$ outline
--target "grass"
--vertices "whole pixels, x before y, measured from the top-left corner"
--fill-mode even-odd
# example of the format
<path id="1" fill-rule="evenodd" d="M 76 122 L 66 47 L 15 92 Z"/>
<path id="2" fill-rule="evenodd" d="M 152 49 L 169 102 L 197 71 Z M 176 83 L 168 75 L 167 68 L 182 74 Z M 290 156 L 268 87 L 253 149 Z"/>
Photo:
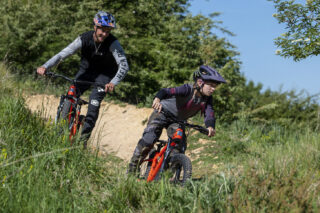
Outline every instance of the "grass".
<path id="1" fill-rule="evenodd" d="M 81 212 L 134 212 L 138 211 L 149 212 L 162 211 L 187 212 L 192 211 L 197 212 L 200 207 L 201 199 L 194 203 L 194 196 L 198 196 L 202 186 L 198 183 L 193 183 L 184 188 L 171 185 L 165 180 L 152 184 L 148 184 L 143 181 L 139 182 L 136 178 L 126 176 L 126 164 L 112 155 L 104 156 L 98 155 L 98 150 L 83 150 L 81 145 L 70 146 L 67 135 L 59 134 L 59 129 L 48 121 L 42 119 L 40 114 L 32 114 L 26 107 L 20 91 L 11 83 L 0 87 L 0 148 L 1 152 L 0 163 L 0 207 L 2 212 L 68 212 L 72 211 Z"/>
<path id="2" fill-rule="evenodd" d="M 57 127 L 26 109 L 20 88 L 21 84 L 14 81 L 5 68 L 0 66 L 0 204 L 1 212 L 318 212 L 320 205 L 320 135 L 307 127 L 299 128 L 292 126 L 282 127 L 274 125 L 262 126 L 251 123 L 244 119 L 229 125 L 218 124 L 216 137 L 210 139 L 203 135 L 190 132 L 188 148 L 193 159 L 193 179 L 185 187 L 173 186 L 166 179 L 150 184 L 126 175 L 126 163 L 112 155 L 100 156 L 97 150 L 83 150 L 81 145 L 69 145 L 66 135 L 60 134 Z M 192 122 L 203 123 L 202 118 L 196 117 Z"/>
<path id="3" fill-rule="evenodd" d="M 200 162 L 204 167 L 194 167 L 194 171 L 200 175 L 213 176 L 218 173 L 224 173 L 227 177 L 232 178 L 233 187 L 229 195 L 232 199 L 228 202 L 227 209 L 232 211 L 251 212 L 318 212 L 320 204 L 320 135 L 307 127 L 300 129 L 294 127 L 266 126 L 262 126 L 251 124 L 243 120 L 235 122 L 227 128 L 220 129 L 215 138 L 215 142 L 205 144 L 203 151 L 194 164 Z M 191 138 L 189 149 L 194 149 L 199 138 L 206 138 L 198 134 Z M 209 166 L 211 163 L 219 166 L 214 168 Z M 214 158 L 217 154 L 219 158 Z"/>

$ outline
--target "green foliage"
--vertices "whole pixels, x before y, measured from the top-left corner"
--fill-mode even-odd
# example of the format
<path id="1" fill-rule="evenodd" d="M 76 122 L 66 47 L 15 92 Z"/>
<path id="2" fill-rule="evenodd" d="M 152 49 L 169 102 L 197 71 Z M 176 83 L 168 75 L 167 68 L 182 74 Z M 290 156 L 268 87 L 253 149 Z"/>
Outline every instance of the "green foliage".
<path id="1" fill-rule="evenodd" d="M 268 125 L 277 123 L 278 125 L 287 126 L 294 126 L 297 128 L 301 128 L 306 125 L 316 130 L 319 130 L 320 121 L 319 116 L 320 110 L 319 105 L 317 102 L 317 96 L 307 96 L 302 90 L 299 94 L 295 90 L 283 92 L 279 91 L 273 91 L 267 90 L 263 93 L 259 94 L 259 90 L 262 88 L 258 85 L 255 89 L 252 82 L 250 82 L 247 88 L 246 94 L 250 97 L 252 97 L 251 99 L 247 98 L 246 100 L 250 100 L 246 104 L 242 103 L 240 105 L 243 109 L 233 115 L 238 119 L 249 120 L 255 123 L 258 123 Z"/>
<path id="2" fill-rule="evenodd" d="M 320 194 L 319 182 L 320 184 L 319 161 L 319 142 L 320 136 L 318 132 L 315 132 L 306 125 L 302 128 L 285 128 L 278 125 L 253 125 L 246 121 L 238 121 L 227 127 L 218 126 L 216 135 L 214 141 L 200 134 L 195 137 L 208 141 L 203 146 L 203 151 L 196 156 L 196 162 L 193 161 L 193 171 L 195 175 L 198 173 L 210 176 L 213 174 L 225 174 L 228 181 L 227 187 L 231 190 L 227 195 L 227 204 L 229 211 L 242 212 L 255 212 L 263 210 L 267 212 L 281 212 L 296 211 L 317 212 L 320 207 L 320 202 L 317 200 Z M 194 145 L 199 143 L 198 139 L 189 140 L 190 147 L 192 150 Z"/>
<path id="3" fill-rule="evenodd" d="M 162 87 L 172 87 L 187 82 L 194 70 L 203 62 L 221 68 L 225 65 L 227 61 L 234 61 L 233 56 L 238 54 L 230 48 L 231 45 L 223 39 L 218 39 L 211 31 L 217 26 L 217 22 L 200 15 L 194 17 L 187 13 L 187 1 L 154 1 L 152 3 L 148 1 L 139 1 L 139 5 L 134 4 L 132 5 L 127 4 L 125 8 L 119 8 L 117 14 L 121 29 L 121 33 L 118 34 L 121 42 L 125 47 L 130 63 L 130 71 L 125 81 L 120 88 L 121 92 L 127 97 L 135 98 L 135 102 L 144 102 L 146 97 L 152 96 Z M 203 49 L 210 49 L 211 52 L 204 52 Z M 213 47 L 217 52 L 212 51 Z M 234 73 L 236 76 L 240 73 Z"/>
<path id="4" fill-rule="evenodd" d="M 162 87 L 172 87 L 185 83 L 189 80 L 192 73 L 200 64 L 205 63 L 220 69 L 229 81 L 235 82 L 238 87 L 245 81 L 240 75 L 238 67 L 239 62 L 234 58 L 239 54 L 233 50 L 233 46 L 224 39 L 218 38 L 212 31 L 216 29 L 232 34 L 219 26 L 221 22 L 213 20 L 219 15 L 215 13 L 208 17 L 200 15 L 192 16 L 187 9 L 189 4 L 187 0 L 151 1 L 146 0 L 132 1 L 77 1 L 77 4 L 73 1 L 16 1 L 6 0 L 0 2 L 0 25 L 3 30 L 0 33 L 0 56 L 15 68 L 14 70 L 21 75 L 31 74 L 37 66 L 41 65 L 71 42 L 82 32 L 92 29 L 92 18 L 98 10 L 106 10 L 112 13 L 116 18 L 118 28 L 113 32 L 118 38 L 126 53 L 129 62 L 130 70 L 126 78 L 118 88 L 118 92 L 124 101 L 135 103 L 144 103 Z M 73 76 L 78 69 L 79 55 L 74 55 L 59 65 L 58 71 Z M 225 91 L 234 90 L 235 83 L 225 87 Z M 230 100 L 216 100 L 220 102 L 227 102 Z M 236 81 L 240 77 L 242 81 Z"/>
<path id="5" fill-rule="evenodd" d="M 303 4 L 297 3 L 293 0 L 288 1 L 286 0 L 268 0 L 273 2 L 277 11 L 277 13 L 273 15 L 278 21 L 280 23 L 284 23 L 286 26 L 287 32 L 275 39 L 275 44 L 282 49 L 276 53 L 280 55 L 286 57 L 292 57 L 295 61 L 300 60 L 308 57 L 314 55 L 318 55 L 320 52 L 320 38 L 319 36 L 320 32 L 319 28 L 320 24 L 320 0 L 308 0 Z"/>
<path id="6" fill-rule="evenodd" d="M 188 11 L 189 1 L 185 0 L 153 1 L 146 0 L 130 1 L 119 0 L 115 1 L 65 1 L 41 0 L 19 1 L 5 0 L 0 2 L 0 25 L 3 30 L 0 33 L 0 57 L 4 59 L 14 72 L 18 73 L 24 84 L 38 90 L 44 86 L 35 86 L 32 82 L 35 68 L 41 65 L 71 42 L 80 34 L 92 28 L 92 18 L 98 10 L 106 10 L 115 15 L 117 22 L 117 28 L 114 32 L 125 50 L 129 62 L 130 70 L 123 82 L 117 87 L 118 99 L 139 105 L 139 106 L 151 103 L 155 93 L 162 87 L 173 87 L 190 81 L 192 72 L 203 62 L 217 69 L 227 81 L 227 84 L 221 85 L 214 94 L 214 108 L 218 119 L 229 124 L 236 119 L 244 118 L 259 122 L 268 123 L 275 121 L 289 126 L 293 122 L 308 122 L 319 129 L 318 110 L 315 97 L 304 97 L 292 91 L 288 92 L 261 92 L 262 85 L 255 86 L 252 82 L 247 83 L 245 78 L 240 72 L 240 62 L 237 58 L 239 54 L 234 46 L 224 38 L 218 38 L 214 32 L 219 30 L 231 35 L 233 34 L 220 27 L 221 22 L 216 20 L 220 13 L 213 13 L 208 17 L 201 15 L 192 16 Z M 57 71 L 72 76 L 77 72 L 80 56 L 76 54 L 59 64 Z M 312 0 L 308 5 L 314 5 Z M 30 80 L 26 81 L 26 74 Z"/>
<path id="7" fill-rule="evenodd" d="M 276 125 L 272 126 L 272 128 L 264 126 L 253 126 L 240 122 L 230 130 L 229 134 L 240 136 L 239 139 L 246 143 L 247 153 L 245 156 L 240 150 L 241 157 L 233 157 L 232 164 L 237 164 L 232 168 L 238 168 L 231 170 L 232 174 L 239 177 L 238 182 L 232 193 L 231 207 L 243 211 L 254 212 L 263 209 L 268 212 L 309 211 L 318 211 L 319 207 L 319 202 L 314 199 L 319 196 L 320 188 L 317 187 L 320 180 L 319 171 L 319 145 L 317 141 L 319 140 L 319 133 L 311 131 L 307 125 L 300 129 L 294 128 L 286 128 Z M 237 143 L 237 139 L 234 141 L 230 136 L 228 142 L 230 144 Z M 226 158 L 224 159 L 230 163 L 230 159 Z"/>
<path id="8" fill-rule="evenodd" d="M 0 17 L 2 30 L 0 42 L 1 46 L 0 51 L 0 56 L 11 64 L 19 74 L 23 75 L 30 74 L 39 66 L 63 48 L 85 30 L 88 30 L 90 22 L 88 18 L 94 14 L 93 10 L 98 9 L 98 4 L 95 8 L 94 4 L 87 4 L 83 2 L 76 3 L 71 1 L 66 2 L 62 1 L 9 1 L 1 1 Z M 74 56 L 71 60 L 64 62 L 61 71 L 69 74 L 74 73 L 77 68 L 77 64 L 78 56 Z"/>

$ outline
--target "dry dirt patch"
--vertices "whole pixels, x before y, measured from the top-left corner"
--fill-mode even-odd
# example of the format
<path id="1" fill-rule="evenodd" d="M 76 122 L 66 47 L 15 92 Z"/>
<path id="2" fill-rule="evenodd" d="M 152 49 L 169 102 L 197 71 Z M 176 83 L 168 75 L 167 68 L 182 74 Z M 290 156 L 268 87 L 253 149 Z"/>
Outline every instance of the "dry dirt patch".
<path id="1" fill-rule="evenodd" d="M 138 108 L 133 105 L 127 105 L 123 107 L 118 105 L 106 102 L 102 102 L 99 117 L 90 140 L 92 146 L 99 149 L 103 153 L 113 153 L 117 156 L 127 161 L 131 158 L 134 149 L 138 141 L 142 135 L 143 131 L 146 126 L 146 121 L 153 110 L 150 108 Z M 43 116 L 49 119 L 54 120 L 59 102 L 60 98 L 52 95 L 33 95 L 26 97 L 26 101 L 27 107 L 33 112 L 39 113 Z M 86 113 L 88 107 L 82 107 L 82 114 Z M 164 140 L 166 135 L 164 130 L 164 132 L 161 137 Z"/>

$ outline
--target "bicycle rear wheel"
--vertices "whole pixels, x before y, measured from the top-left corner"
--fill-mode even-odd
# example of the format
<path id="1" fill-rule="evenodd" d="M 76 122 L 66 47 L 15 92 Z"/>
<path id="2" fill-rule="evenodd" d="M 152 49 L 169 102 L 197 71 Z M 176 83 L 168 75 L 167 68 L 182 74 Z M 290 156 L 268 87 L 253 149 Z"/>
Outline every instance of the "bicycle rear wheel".
<path id="1" fill-rule="evenodd" d="M 190 179 L 191 179 L 192 173 L 192 165 L 190 159 L 185 155 L 181 153 L 180 153 L 173 155 L 171 159 L 171 167 L 170 165 L 172 177 L 170 179 L 171 182 L 183 185 Z"/>

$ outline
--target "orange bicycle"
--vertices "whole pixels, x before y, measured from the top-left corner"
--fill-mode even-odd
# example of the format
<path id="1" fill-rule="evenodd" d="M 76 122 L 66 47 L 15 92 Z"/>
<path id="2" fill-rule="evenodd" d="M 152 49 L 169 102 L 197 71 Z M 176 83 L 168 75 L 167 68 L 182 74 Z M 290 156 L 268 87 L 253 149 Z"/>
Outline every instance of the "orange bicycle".
<path id="1" fill-rule="evenodd" d="M 180 120 L 176 119 L 176 117 L 165 111 L 161 111 L 161 113 L 165 114 L 167 118 L 171 119 L 172 122 L 179 124 L 180 128 L 177 129 L 173 137 L 169 137 L 167 141 L 163 140 L 159 140 L 155 143 L 155 147 L 150 151 L 148 155 L 149 157 L 142 162 L 140 166 L 140 178 L 145 179 L 149 182 L 160 179 L 162 173 L 169 172 L 170 182 L 179 184 L 184 185 L 188 179 L 190 179 L 192 175 L 192 166 L 191 161 L 185 154 L 186 147 L 186 143 L 185 130 L 186 127 L 192 128 L 204 134 L 208 135 L 208 129 L 198 125 L 191 124 L 184 120 Z M 174 137 L 181 137 L 185 138 L 182 142 L 184 144 L 178 144 Z"/>
<path id="2" fill-rule="evenodd" d="M 80 95 L 77 87 L 79 84 L 86 85 L 95 86 L 104 88 L 104 85 L 98 84 L 94 82 L 85 81 L 73 79 L 62 75 L 51 72 L 46 72 L 45 75 L 49 77 L 66 79 L 65 80 L 70 82 L 71 84 L 65 95 L 61 95 L 56 117 L 55 118 L 55 124 L 62 120 L 66 120 L 68 125 L 69 134 L 69 138 L 71 143 L 73 142 L 73 138 L 77 133 L 83 124 L 85 116 L 80 114 L 82 106 L 88 104 L 88 102 L 84 100 L 79 97 Z"/>

